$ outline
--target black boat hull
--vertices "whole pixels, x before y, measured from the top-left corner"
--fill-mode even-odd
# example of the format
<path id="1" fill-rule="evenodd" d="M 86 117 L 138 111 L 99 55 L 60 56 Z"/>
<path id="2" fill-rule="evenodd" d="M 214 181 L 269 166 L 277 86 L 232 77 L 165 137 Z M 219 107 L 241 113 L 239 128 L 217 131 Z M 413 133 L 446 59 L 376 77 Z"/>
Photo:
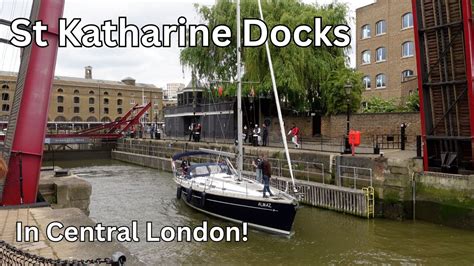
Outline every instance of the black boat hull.
<path id="1" fill-rule="evenodd" d="M 247 222 L 248 226 L 275 233 L 284 234 L 290 234 L 293 223 L 296 213 L 297 203 L 282 203 L 265 201 L 263 197 L 262 200 L 231 197 L 209 193 L 188 189 L 184 187 L 178 187 L 177 196 L 190 206 L 201 211 L 223 219 L 238 223 Z"/>

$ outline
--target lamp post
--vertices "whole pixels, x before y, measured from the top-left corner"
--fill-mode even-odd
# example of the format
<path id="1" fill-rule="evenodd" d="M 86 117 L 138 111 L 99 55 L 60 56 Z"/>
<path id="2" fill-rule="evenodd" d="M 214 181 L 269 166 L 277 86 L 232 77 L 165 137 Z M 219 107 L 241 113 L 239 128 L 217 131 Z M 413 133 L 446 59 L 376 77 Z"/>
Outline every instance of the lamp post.
<path id="1" fill-rule="evenodd" d="M 346 86 L 345 84 L 344 88 L 346 95 L 346 116 L 347 114 L 346 121 L 347 125 L 346 132 L 345 141 L 344 154 L 351 154 L 352 152 L 351 146 L 349 143 L 350 123 L 350 104 L 351 98 L 350 96 L 352 88 L 353 87 L 350 81 L 347 81 Z"/>

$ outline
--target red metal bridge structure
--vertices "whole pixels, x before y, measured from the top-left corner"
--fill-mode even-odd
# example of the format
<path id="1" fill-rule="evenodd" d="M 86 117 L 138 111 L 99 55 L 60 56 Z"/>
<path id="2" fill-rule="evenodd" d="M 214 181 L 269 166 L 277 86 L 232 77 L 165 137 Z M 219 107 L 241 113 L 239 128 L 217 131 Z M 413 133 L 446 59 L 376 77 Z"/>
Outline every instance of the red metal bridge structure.
<path id="1" fill-rule="evenodd" d="M 415 31 L 415 40 L 417 52 L 417 63 L 422 130 L 424 167 L 425 171 L 439 171 L 451 173 L 468 172 L 474 170 L 474 98 L 473 89 L 474 37 L 472 15 L 472 0 L 412 0 Z"/>
<path id="2" fill-rule="evenodd" d="M 62 17 L 65 0 L 42 0 L 33 2 L 30 17 L 30 21 L 42 20 L 43 24 L 48 25 L 48 29 L 41 37 L 50 44 L 46 47 L 40 48 L 34 43 L 23 49 L 21 61 L 13 103 L 9 117 L 7 133 L 4 139 L 4 145 L 2 154 L 8 166 L 6 179 L 0 178 L 0 205 L 27 205 L 36 203 L 45 138 L 52 140 L 85 138 L 109 141 L 118 139 L 140 122 L 140 118 L 144 115 L 151 106 L 151 102 L 145 105 L 136 105 L 123 116 L 120 120 L 71 134 L 46 134 L 47 127 L 47 115 L 56 62 L 58 46 L 58 19 Z M 0 24 L 9 25 L 11 22 L 0 19 Z M 9 40 L 0 39 L 0 42 L 9 44 Z"/>

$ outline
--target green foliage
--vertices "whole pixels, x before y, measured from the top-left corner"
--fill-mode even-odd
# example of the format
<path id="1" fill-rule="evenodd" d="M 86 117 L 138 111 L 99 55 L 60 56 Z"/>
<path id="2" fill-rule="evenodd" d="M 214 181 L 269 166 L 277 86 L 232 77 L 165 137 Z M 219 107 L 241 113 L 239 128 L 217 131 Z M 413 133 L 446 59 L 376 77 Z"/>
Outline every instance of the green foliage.
<path id="1" fill-rule="evenodd" d="M 329 114 L 345 111 L 345 98 L 343 85 L 348 79 L 353 82 L 354 88 L 351 98 L 351 108 L 357 109 L 360 102 L 361 87 L 360 75 L 347 67 L 345 49 L 332 47 L 314 47 L 300 48 L 292 42 L 286 48 L 279 48 L 270 46 L 279 94 L 289 107 L 297 111 L 320 110 Z M 217 25 L 224 24 L 233 29 L 232 42 L 228 47 L 220 48 L 210 43 L 210 47 L 189 47 L 182 50 L 180 59 L 182 64 L 195 70 L 199 78 L 210 80 L 231 80 L 235 78 L 237 73 L 236 60 L 236 7 L 234 1 L 228 0 L 219 0 L 214 6 L 210 7 L 196 5 L 197 12 L 211 30 Z M 262 1 L 262 5 L 265 21 L 269 29 L 279 24 L 287 25 L 292 31 L 296 26 L 304 24 L 313 26 L 315 17 L 322 17 L 324 25 L 331 25 L 348 24 L 347 18 L 348 8 L 345 4 L 320 5 L 316 4 L 305 4 L 298 0 L 269 0 Z M 244 80 L 261 82 L 253 86 L 257 94 L 267 94 L 272 90 L 272 86 L 265 46 L 253 48 L 242 48 L 243 63 L 245 67 Z M 259 18 L 257 0 L 241 0 L 241 18 Z M 230 95 L 235 92 L 235 87 L 226 86 L 225 94 Z M 251 91 L 251 86 L 243 86 L 244 95 Z M 255 27 L 252 35 L 255 39 L 259 33 Z M 307 38 L 314 39 L 314 34 L 307 34 Z"/>
<path id="2" fill-rule="evenodd" d="M 373 97 L 367 102 L 367 106 L 361 111 L 364 113 L 379 113 L 402 112 L 414 112 L 419 111 L 419 99 L 418 94 L 414 93 L 406 98 L 405 102 L 399 105 L 396 105 L 395 102 L 399 102 L 394 99 L 385 100 L 381 98 L 377 97 Z"/>

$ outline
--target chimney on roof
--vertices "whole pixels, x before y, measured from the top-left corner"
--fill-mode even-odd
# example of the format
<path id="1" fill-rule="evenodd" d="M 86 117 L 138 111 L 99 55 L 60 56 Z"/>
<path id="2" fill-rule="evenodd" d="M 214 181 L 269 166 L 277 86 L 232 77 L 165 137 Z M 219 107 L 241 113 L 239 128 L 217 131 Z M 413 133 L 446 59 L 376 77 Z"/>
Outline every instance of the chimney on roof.
<path id="1" fill-rule="evenodd" d="M 86 66 L 85 69 L 85 79 L 92 79 L 92 67 L 90 66 Z"/>

